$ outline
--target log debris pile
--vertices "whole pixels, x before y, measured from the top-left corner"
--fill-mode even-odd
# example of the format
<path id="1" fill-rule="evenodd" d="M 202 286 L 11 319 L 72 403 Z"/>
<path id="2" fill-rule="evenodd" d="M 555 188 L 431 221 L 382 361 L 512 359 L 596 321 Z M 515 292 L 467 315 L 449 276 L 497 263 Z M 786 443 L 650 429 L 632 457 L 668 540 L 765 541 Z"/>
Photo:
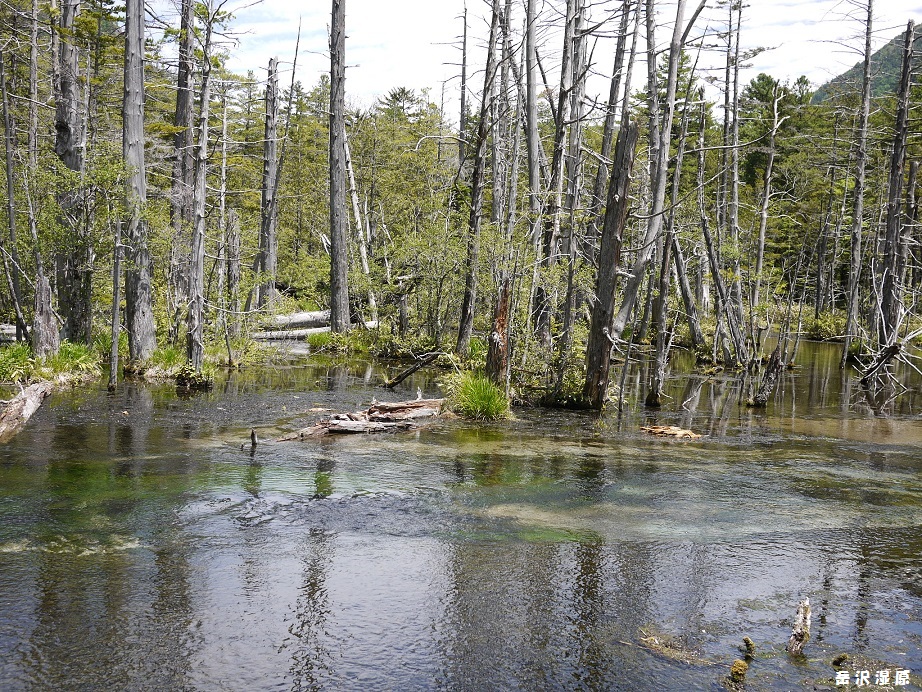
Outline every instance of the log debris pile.
<path id="1" fill-rule="evenodd" d="M 684 429 L 677 426 L 669 426 L 657 425 L 655 426 L 644 426 L 640 428 L 642 432 L 657 436 L 672 437 L 678 439 L 698 439 L 702 436 L 690 430 Z"/>
<path id="2" fill-rule="evenodd" d="M 49 381 L 42 381 L 25 388 L 22 392 L 8 402 L 0 414 L 0 443 L 7 442 L 18 433 L 51 393 L 54 387 L 53 383 Z"/>
<path id="3" fill-rule="evenodd" d="M 412 401 L 375 403 L 368 409 L 352 413 L 335 414 L 308 427 L 281 437 L 277 441 L 288 441 L 309 439 L 329 434 L 351 434 L 394 431 L 411 429 L 419 425 L 418 421 L 439 416 L 444 399 L 419 399 Z"/>

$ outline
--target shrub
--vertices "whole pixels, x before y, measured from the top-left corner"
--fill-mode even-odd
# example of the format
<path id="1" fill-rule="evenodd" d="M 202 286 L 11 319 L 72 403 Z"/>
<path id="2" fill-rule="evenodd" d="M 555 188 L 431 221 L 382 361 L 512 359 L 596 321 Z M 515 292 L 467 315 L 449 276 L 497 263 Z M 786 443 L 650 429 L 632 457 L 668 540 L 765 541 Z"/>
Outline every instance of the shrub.
<path id="1" fill-rule="evenodd" d="M 482 374 L 468 371 L 450 376 L 443 381 L 442 385 L 446 392 L 448 400 L 448 407 L 458 415 L 479 420 L 496 420 L 507 417 L 509 412 L 509 403 L 504 391 Z"/>
<path id="2" fill-rule="evenodd" d="M 824 341 L 835 340 L 842 340 L 845 333 L 846 317 L 844 313 L 838 312 L 823 312 L 817 318 L 809 317 L 805 320 L 804 326 L 807 336 L 811 339 Z"/>

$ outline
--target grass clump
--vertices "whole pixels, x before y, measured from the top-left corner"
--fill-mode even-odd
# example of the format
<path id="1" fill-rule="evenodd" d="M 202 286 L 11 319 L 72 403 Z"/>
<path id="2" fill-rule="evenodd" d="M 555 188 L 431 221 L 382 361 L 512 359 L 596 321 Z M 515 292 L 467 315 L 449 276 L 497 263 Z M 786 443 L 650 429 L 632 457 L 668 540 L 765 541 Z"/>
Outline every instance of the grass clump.
<path id="1" fill-rule="evenodd" d="M 70 342 L 65 340 L 60 345 L 58 352 L 44 357 L 36 361 L 33 376 L 43 379 L 65 378 L 70 379 L 82 379 L 96 377 L 102 373 L 98 355 L 92 347 L 83 344 Z"/>
<path id="2" fill-rule="evenodd" d="M 464 417 L 485 421 L 504 419 L 509 415 L 509 403 L 504 391 L 482 374 L 468 371 L 451 375 L 441 383 L 446 392 L 448 401 L 448 407 L 455 413 Z"/>
<path id="3" fill-rule="evenodd" d="M 0 381 L 7 383 L 13 383 L 26 381 L 32 373 L 34 366 L 31 348 L 27 343 L 19 342 L 0 348 Z"/>

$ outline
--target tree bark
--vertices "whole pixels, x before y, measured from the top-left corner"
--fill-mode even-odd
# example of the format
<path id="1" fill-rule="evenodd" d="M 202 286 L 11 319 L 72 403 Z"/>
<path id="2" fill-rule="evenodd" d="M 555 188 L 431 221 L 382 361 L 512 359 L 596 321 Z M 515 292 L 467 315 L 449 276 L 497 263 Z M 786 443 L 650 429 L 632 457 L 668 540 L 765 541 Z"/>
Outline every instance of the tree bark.
<path id="1" fill-rule="evenodd" d="M 609 380 L 612 344 L 611 337 L 614 315 L 616 281 L 622 245 L 623 231 L 626 224 L 629 202 L 630 179 L 639 132 L 638 126 L 625 116 L 619 131 L 614 156 L 600 241 L 600 253 L 595 295 L 587 347 L 586 376 L 583 391 L 583 398 L 590 407 L 601 410 L 605 402 Z"/>
<path id="2" fill-rule="evenodd" d="M 130 359 L 134 362 L 146 361 L 157 347 L 153 314 L 151 276 L 151 259 L 147 244 L 148 226 L 144 217 L 147 197 L 147 187 L 145 166 L 144 103 L 144 0 L 127 0 L 126 13 L 125 59 L 123 113 L 123 157 L 127 171 L 126 189 L 128 264 L 125 278 L 126 322 Z"/>
<path id="3" fill-rule="evenodd" d="M 331 330 L 336 333 L 346 332 L 351 327 L 348 280 L 348 253 L 346 208 L 345 127 L 344 111 L 345 107 L 345 0 L 332 0 L 332 16 L 330 40 L 331 60 L 330 149 L 330 209 L 331 269 L 330 274 L 331 296 Z"/>

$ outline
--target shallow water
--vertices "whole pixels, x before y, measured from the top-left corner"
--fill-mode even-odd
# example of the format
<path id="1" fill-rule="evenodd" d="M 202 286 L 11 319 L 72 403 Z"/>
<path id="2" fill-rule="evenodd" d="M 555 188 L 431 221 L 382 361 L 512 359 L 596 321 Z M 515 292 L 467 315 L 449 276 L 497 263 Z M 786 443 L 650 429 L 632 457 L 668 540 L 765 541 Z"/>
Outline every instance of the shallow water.
<path id="1" fill-rule="evenodd" d="M 654 415 L 635 405 L 646 377 L 643 366 L 629 372 L 625 415 L 518 410 L 515 420 L 486 426 L 447 419 L 414 433 L 277 443 L 271 440 L 331 411 L 363 409 L 373 399 L 414 398 L 417 388 L 436 395 L 435 382 L 421 375 L 392 395 L 374 387 L 383 375 L 381 365 L 316 363 L 229 374 L 211 393 L 181 400 L 170 386 L 124 387 L 111 396 L 100 387 L 55 394 L 20 435 L 0 449 L 0 689 L 595 689 L 662 690 L 719 689 L 744 635 L 759 647 L 748 676 L 749 689 L 806 689 L 835 683 L 831 659 L 838 653 L 862 654 L 882 668 L 912 670 L 915 690 L 922 672 L 922 433 L 918 375 L 903 373 L 903 389 L 868 396 L 837 368 L 835 347 L 807 344 L 765 413 L 740 407 L 741 386 L 734 377 L 689 375 L 687 361 L 675 359 L 666 407 Z M 783 653 L 797 601 L 809 595 L 813 609 L 813 635 L 802 660 Z M 677 662 L 641 646 L 646 634 L 671 637 L 706 665 Z M 683 425 L 707 436 L 692 442 L 648 438 L 637 430 L 647 422 Z M 264 441 L 253 451 L 247 442 L 251 425 Z"/>

